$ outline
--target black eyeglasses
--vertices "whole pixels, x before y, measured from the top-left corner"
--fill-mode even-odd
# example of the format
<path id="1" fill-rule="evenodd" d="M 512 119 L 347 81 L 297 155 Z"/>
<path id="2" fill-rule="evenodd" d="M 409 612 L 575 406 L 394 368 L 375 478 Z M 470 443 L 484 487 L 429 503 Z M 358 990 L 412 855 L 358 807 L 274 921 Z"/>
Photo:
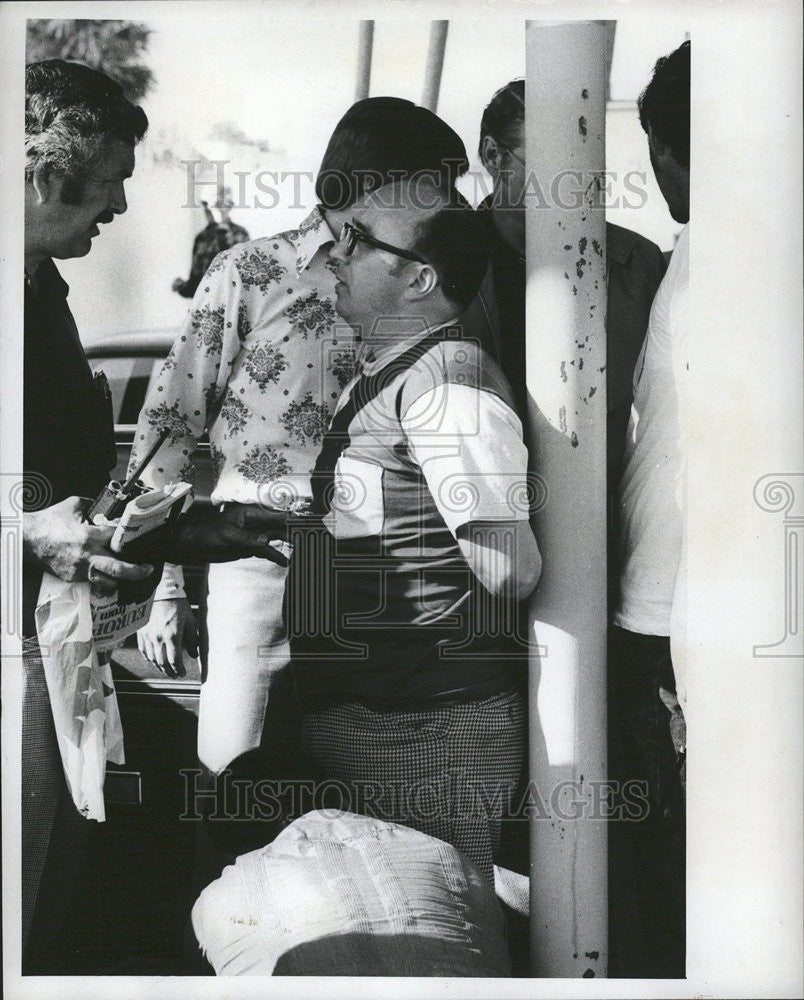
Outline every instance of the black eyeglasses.
<path id="1" fill-rule="evenodd" d="M 502 149 L 509 153 L 509 155 L 515 159 L 522 167 L 525 167 L 525 160 L 516 153 L 513 149 L 508 146 L 498 142 L 498 146 Z"/>
<path id="2" fill-rule="evenodd" d="M 430 262 L 412 253 L 376 239 L 363 232 L 348 222 L 344 222 L 340 233 L 339 242 L 344 243 L 344 253 L 348 258 L 353 254 L 358 242 L 386 251 L 408 260 L 426 265 Z"/>

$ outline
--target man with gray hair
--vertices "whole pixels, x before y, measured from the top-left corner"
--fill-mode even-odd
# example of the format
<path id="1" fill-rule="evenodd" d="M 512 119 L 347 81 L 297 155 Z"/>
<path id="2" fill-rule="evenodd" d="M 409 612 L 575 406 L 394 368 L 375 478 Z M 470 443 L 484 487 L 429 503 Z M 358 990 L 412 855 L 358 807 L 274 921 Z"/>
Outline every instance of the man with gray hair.
<path id="1" fill-rule="evenodd" d="M 127 210 L 125 184 L 134 170 L 134 150 L 149 125 L 144 111 L 127 100 L 120 85 L 102 73 L 78 63 L 52 59 L 26 67 L 26 91 L 24 421 L 23 620 L 24 683 L 22 749 L 22 916 L 24 959 L 28 973 L 68 971 L 64 964 L 76 955 L 67 933 L 72 925 L 73 889 L 80 885 L 80 867 L 88 857 L 89 823 L 75 810 L 65 784 L 33 616 L 44 571 L 64 581 L 89 581 L 98 592 L 113 593 L 124 580 L 140 581 L 153 574 L 152 567 L 119 560 L 108 548 L 114 528 L 93 526 L 85 520 L 90 504 L 106 484 L 117 461 L 110 394 L 104 375 L 91 373 L 67 299 L 68 289 L 53 261 L 87 256 L 102 226 Z M 183 548 L 170 550 L 160 546 L 146 558 L 163 559 L 175 550 L 185 557 L 207 561 L 248 557 L 279 558 L 264 539 L 214 517 L 197 520 L 178 536 Z M 82 941 L 89 940 L 86 896 L 82 896 Z"/>
<path id="2" fill-rule="evenodd" d="M 48 869 L 69 876 L 86 856 L 89 822 L 78 815 L 66 791 L 33 617 L 43 571 L 67 581 L 90 580 L 100 591 L 113 592 L 121 580 L 144 580 L 153 568 L 121 561 L 108 549 L 113 529 L 92 526 L 84 518 L 90 501 L 107 482 L 116 461 L 111 405 L 105 380 L 91 374 L 67 300 L 68 289 L 53 261 L 88 255 L 100 227 L 126 211 L 125 183 L 134 170 L 134 148 L 148 129 L 146 114 L 126 99 L 120 86 L 105 75 L 80 64 L 51 60 L 26 67 L 25 299 L 24 390 L 23 647 L 24 671 L 22 750 L 22 923 L 24 972 L 54 971 L 41 964 L 60 943 L 69 915 L 69 877 L 52 896 L 53 905 L 36 908 L 45 863 L 51 848 Z M 68 865 L 53 854 L 68 849 Z M 32 924 L 37 932 L 29 941 Z"/>

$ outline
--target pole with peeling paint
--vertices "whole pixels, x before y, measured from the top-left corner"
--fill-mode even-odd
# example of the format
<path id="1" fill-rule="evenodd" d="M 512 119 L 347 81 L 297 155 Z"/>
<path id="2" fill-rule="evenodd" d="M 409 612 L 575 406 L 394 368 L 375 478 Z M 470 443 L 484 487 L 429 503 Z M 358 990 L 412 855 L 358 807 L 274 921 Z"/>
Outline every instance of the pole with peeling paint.
<path id="1" fill-rule="evenodd" d="M 605 166 L 606 30 L 604 22 L 528 22 L 526 30 L 527 284 L 527 383 L 531 399 L 530 426 L 534 466 L 547 485 L 547 500 L 534 523 L 545 566 L 529 612 L 533 646 L 530 675 L 530 776 L 543 805 L 531 817 L 531 956 L 534 975 L 554 977 L 605 977 L 607 970 L 607 846 L 604 787 L 606 776 L 606 469 L 605 220 L 599 181 Z"/>
<path id="2" fill-rule="evenodd" d="M 361 20 L 359 26 L 358 64 L 355 94 L 355 102 L 365 99 L 369 96 L 372 61 L 374 20 Z"/>

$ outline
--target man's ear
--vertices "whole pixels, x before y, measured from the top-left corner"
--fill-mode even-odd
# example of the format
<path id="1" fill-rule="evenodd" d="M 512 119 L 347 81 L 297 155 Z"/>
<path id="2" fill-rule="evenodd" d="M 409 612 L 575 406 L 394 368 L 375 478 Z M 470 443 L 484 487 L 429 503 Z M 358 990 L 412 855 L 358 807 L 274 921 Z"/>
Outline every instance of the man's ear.
<path id="1" fill-rule="evenodd" d="M 482 138 L 480 149 L 481 163 L 493 178 L 501 168 L 502 149 L 492 135 L 486 135 Z"/>
<path id="2" fill-rule="evenodd" d="M 414 300 L 419 300 L 427 297 L 435 290 L 439 283 L 437 272 L 431 264 L 418 265 L 417 270 L 409 282 L 407 290 L 407 298 Z"/>
<path id="3" fill-rule="evenodd" d="M 52 173 L 45 165 L 39 164 L 34 169 L 30 182 L 35 198 L 39 203 L 44 204 L 53 198 L 54 194 L 54 187 L 53 183 L 54 177 Z"/>
<path id="4" fill-rule="evenodd" d="M 651 125 L 648 124 L 648 133 L 649 146 L 655 157 L 662 159 L 672 154 L 669 148 L 655 133 Z"/>

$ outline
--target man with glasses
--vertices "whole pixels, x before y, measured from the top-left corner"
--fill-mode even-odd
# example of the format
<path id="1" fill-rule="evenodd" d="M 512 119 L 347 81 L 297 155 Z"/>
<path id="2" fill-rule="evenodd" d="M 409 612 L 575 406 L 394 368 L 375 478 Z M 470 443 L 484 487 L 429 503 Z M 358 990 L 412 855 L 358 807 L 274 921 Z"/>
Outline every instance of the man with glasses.
<path id="1" fill-rule="evenodd" d="M 315 188 L 317 202 L 295 230 L 237 245 L 214 258 L 195 294 L 187 320 L 163 367 L 150 386 L 138 426 L 131 459 L 132 468 L 166 428 L 170 435 L 143 477 L 149 486 L 192 477 L 192 454 L 202 434 L 208 433 L 215 480 L 210 495 L 214 504 L 238 503 L 291 509 L 310 495 L 310 474 L 341 389 L 351 377 L 354 364 L 350 330 L 338 321 L 334 306 L 334 279 L 326 252 L 364 193 L 394 177 L 432 170 L 450 184 L 469 167 L 463 144 L 455 132 L 432 112 L 395 97 L 375 97 L 355 103 L 338 123 L 325 151 Z M 273 715 L 285 716 L 288 651 L 281 615 L 286 569 L 264 558 L 249 558 L 209 568 L 207 605 L 208 655 L 200 697 L 198 751 L 200 761 L 211 773 L 220 773 L 235 757 L 260 745 L 269 699 Z M 179 566 L 166 566 L 148 626 L 139 633 L 140 650 L 167 676 L 183 675 L 182 642 L 194 646 L 194 632 Z"/>
<path id="2" fill-rule="evenodd" d="M 491 879 L 501 814 L 520 777 L 526 746 L 525 685 L 515 608 L 535 587 L 542 566 L 525 499 L 527 456 L 508 386 L 496 363 L 464 334 L 456 319 L 476 294 L 488 262 L 484 222 L 457 193 L 433 185 L 403 181 L 380 189 L 346 220 L 330 256 L 335 274 L 335 307 L 360 342 L 357 372 L 340 399 L 313 473 L 314 502 L 324 524 L 296 536 L 286 600 L 294 677 L 303 712 L 303 744 L 324 776 L 348 789 L 352 809 L 408 825 L 456 845 Z"/>

